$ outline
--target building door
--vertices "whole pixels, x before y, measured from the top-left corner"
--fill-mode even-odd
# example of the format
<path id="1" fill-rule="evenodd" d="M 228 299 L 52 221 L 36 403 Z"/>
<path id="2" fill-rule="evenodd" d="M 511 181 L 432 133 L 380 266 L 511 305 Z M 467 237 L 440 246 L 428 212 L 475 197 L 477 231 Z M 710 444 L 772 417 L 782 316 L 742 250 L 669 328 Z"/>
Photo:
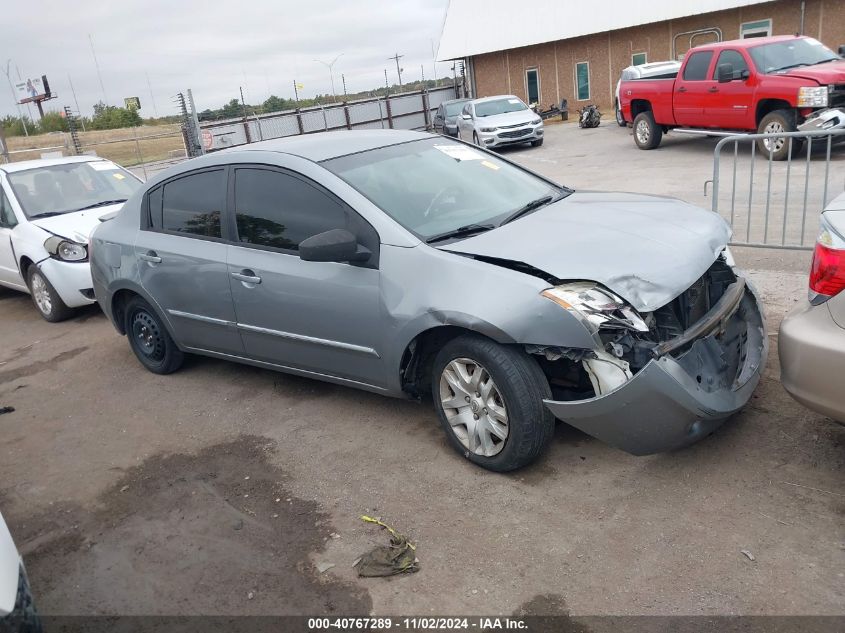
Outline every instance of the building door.
<path id="1" fill-rule="evenodd" d="M 527 90 L 528 104 L 540 103 L 540 94 L 539 77 L 538 68 L 526 69 L 526 86 Z"/>

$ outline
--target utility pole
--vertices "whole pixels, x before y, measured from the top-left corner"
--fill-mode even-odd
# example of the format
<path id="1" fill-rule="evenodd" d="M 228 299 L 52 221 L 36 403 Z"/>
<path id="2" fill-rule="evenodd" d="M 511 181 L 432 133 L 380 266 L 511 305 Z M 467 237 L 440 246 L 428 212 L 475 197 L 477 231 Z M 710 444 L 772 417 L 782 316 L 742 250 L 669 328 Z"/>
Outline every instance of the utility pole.
<path id="1" fill-rule="evenodd" d="M 158 118 L 157 108 L 155 102 L 153 92 L 151 86 L 149 77 L 148 72 L 145 71 L 146 82 L 148 86 L 148 91 L 149 89 L 152 104 L 155 118 Z M 78 105 L 77 108 L 78 110 Z"/>
<path id="2" fill-rule="evenodd" d="M 25 134 L 25 136 L 29 136 L 26 124 L 15 92 L 14 87 L 11 81 L 10 74 L 10 65 L 12 60 L 8 59 L 6 67 L 5 72 L 12 96 L 17 108 L 18 112 Z"/>
<path id="3" fill-rule="evenodd" d="M 83 132 L 85 133 L 84 118 L 82 118 L 80 109 L 73 84 L 71 78 L 70 74 L 68 72 L 68 79 L 72 94 L 76 107 L 76 112 L 79 114 Z"/>
<path id="4" fill-rule="evenodd" d="M 319 60 L 312 60 L 318 63 L 320 63 L 328 68 L 330 75 L 331 86 L 332 92 L 333 101 L 336 102 L 336 93 L 334 84 L 333 79 L 333 66 L 344 53 L 341 53 L 334 58 L 331 62 L 326 62 Z"/>
<path id="5" fill-rule="evenodd" d="M 91 34 L 88 34 L 88 37 L 95 65 L 96 70 L 101 88 L 105 105 L 109 105 L 106 93 L 104 86 L 99 65 L 95 51 Z"/>
<path id="6" fill-rule="evenodd" d="M 342 77 L 342 81 L 344 96 L 344 100 L 348 99 L 347 98 L 347 89 L 345 81 L 345 75 L 343 74 L 340 76 Z"/>
<path id="7" fill-rule="evenodd" d="M 396 64 L 396 67 L 399 80 L 400 89 L 403 87 L 402 78 L 401 76 L 402 70 L 399 65 L 399 60 L 405 55 L 399 55 L 398 52 L 392 57 L 389 57 L 388 60 L 394 60 Z"/>

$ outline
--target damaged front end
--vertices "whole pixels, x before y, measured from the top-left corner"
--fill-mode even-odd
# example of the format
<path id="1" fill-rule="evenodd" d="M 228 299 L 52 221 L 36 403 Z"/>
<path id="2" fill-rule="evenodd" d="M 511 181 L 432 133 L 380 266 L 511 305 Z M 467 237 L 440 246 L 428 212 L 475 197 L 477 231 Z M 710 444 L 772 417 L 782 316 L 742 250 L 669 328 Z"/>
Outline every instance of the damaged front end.
<path id="1" fill-rule="evenodd" d="M 744 278 L 737 275 L 722 254 L 702 277 L 672 301 L 649 313 L 638 313 L 612 292 L 589 282 L 568 283 L 546 290 L 542 295 L 576 314 L 593 333 L 597 348 L 588 350 L 527 345 L 527 352 L 537 355 L 552 387 L 553 398 L 544 402 L 556 417 L 611 445 L 640 456 L 685 446 L 705 437 L 746 404 L 758 382 L 767 357 L 768 345 L 760 302 Z"/>

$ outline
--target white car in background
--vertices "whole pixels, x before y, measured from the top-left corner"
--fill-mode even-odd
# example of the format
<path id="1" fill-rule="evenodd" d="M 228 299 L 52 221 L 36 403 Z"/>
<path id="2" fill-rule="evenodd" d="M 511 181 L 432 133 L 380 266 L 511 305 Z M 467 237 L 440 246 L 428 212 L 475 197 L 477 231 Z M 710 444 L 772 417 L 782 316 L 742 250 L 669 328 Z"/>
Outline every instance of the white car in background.
<path id="1" fill-rule="evenodd" d="M 4 633 L 40 633 L 42 629 L 33 601 L 29 584 L 23 563 L 1 514 L 0 515 L 0 630 Z"/>
<path id="2" fill-rule="evenodd" d="M 89 265 L 88 237 L 95 226 L 121 207 L 123 203 L 142 183 L 137 177 L 110 161 L 96 157 L 82 156 L 19 162 L 0 165 L 0 285 L 30 294 L 38 311 L 47 321 L 56 322 L 71 317 L 72 309 L 95 303 Z"/>
<path id="3" fill-rule="evenodd" d="M 542 119 L 520 99 L 513 95 L 501 95 L 476 99 L 466 103 L 458 120 L 457 135 L 459 139 L 471 142 L 478 146 L 492 149 L 508 145 L 528 143 L 536 147 L 542 145 L 544 130 Z"/>

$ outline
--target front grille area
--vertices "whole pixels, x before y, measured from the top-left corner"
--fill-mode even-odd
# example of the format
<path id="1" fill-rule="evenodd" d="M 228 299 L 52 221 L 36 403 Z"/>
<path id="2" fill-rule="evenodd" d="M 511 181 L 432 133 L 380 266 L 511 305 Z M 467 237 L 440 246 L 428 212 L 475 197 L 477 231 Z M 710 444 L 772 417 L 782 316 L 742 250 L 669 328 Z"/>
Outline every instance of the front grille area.
<path id="1" fill-rule="evenodd" d="M 832 86 L 832 90 L 829 94 L 829 107 L 838 107 L 840 108 L 845 107 L 845 84 L 837 84 Z"/>
<path id="2" fill-rule="evenodd" d="M 499 126 L 500 129 L 511 129 L 521 127 L 527 124 L 528 123 L 519 123 L 517 124 Z"/>
<path id="3" fill-rule="evenodd" d="M 529 128 L 527 129 L 507 131 L 499 133 L 499 137 L 504 138 L 517 138 L 529 135 L 533 131 Z"/>

